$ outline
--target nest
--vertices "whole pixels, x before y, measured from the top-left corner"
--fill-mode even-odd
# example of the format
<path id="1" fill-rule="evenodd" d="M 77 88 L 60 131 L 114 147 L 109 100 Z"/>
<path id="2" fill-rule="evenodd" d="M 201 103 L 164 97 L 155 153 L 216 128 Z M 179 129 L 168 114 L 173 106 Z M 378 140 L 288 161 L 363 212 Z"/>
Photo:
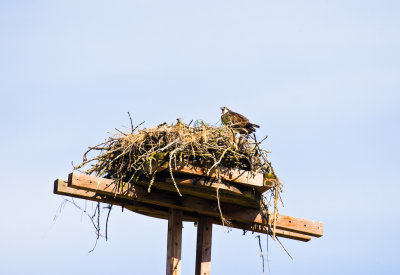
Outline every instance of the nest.
<path id="1" fill-rule="evenodd" d="M 227 168 L 244 170 L 263 174 L 270 178 L 276 178 L 273 168 L 267 158 L 268 151 L 263 150 L 259 146 L 263 140 L 258 143 L 255 136 L 237 136 L 235 131 L 230 126 L 212 126 L 199 121 L 192 125 L 183 123 L 178 120 L 176 124 L 168 125 L 164 123 L 153 128 L 141 129 L 132 126 L 131 133 L 125 133 L 119 130 L 104 142 L 98 145 L 90 147 L 83 157 L 83 163 L 73 168 L 80 170 L 87 164 L 91 164 L 90 168 L 81 170 L 84 173 L 116 180 L 121 183 L 134 183 L 138 176 L 153 179 L 157 172 L 157 167 L 153 167 L 154 163 L 159 165 L 169 161 L 169 167 L 175 167 L 177 162 L 204 167 L 212 169 Z M 95 151 L 101 152 L 88 160 L 88 154 Z"/>
<path id="2" fill-rule="evenodd" d="M 178 120 L 175 124 L 168 125 L 164 123 L 152 128 L 139 129 L 140 124 L 134 128 L 131 120 L 131 128 L 128 134 L 117 129 L 117 133 L 112 135 L 103 143 L 90 147 L 83 157 L 83 162 L 74 168 L 86 174 L 113 179 L 118 186 L 129 184 L 145 179 L 150 181 L 149 192 L 159 170 L 159 166 L 168 164 L 170 176 L 178 193 L 180 193 L 172 171 L 178 164 L 193 165 L 208 168 L 207 170 L 234 169 L 246 170 L 252 173 L 262 173 L 265 177 L 275 179 L 270 198 L 274 201 L 274 220 L 276 220 L 277 210 L 277 202 L 280 198 L 281 184 L 267 158 L 268 151 L 261 149 L 260 145 L 266 138 L 258 142 L 255 135 L 240 135 L 233 129 L 227 125 L 217 126 L 209 125 L 201 121 L 197 121 L 193 124 L 186 124 Z M 268 204 L 264 198 L 261 203 L 261 207 L 268 213 Z M 94 157 L 87 157 L 94 152 Z M 86 164 L 91 167 L 86 168 Z"/>

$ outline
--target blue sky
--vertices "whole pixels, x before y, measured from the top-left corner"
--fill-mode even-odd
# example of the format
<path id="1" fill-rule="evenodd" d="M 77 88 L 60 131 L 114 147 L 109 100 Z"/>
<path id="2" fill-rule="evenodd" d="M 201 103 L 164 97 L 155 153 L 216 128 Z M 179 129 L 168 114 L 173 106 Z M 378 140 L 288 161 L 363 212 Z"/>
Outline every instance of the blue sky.
<path id="1" fill-rule="evenodd" d="M 269 241 L 270 274 L 399 274 L 398 257 L 400 219 L 398 197 L 400 189 L 398 180 L 400 119 L 400 34 L 399 1 L 56 1 L 55 1 L 2 1 L 0 7 L 0 111 L 2 155 L 0 159 L 2 198 L 0 202 L 0 274 L 163 274 L 165 269 L 167 223 L 117 209 L 111 213 L 108 243 L 101 239 L 94 253 L 88 254 L 95 237 L 89 221 L 68 204 L 54 224 L 53 219 L 63 198 L 52 194 L 53 179 L 66 177 L 72 169 L 71 161 L 78 163 L 87 147 L 102 142 L 113 129 L 130 125 L 126 112 L 132 113 L 135 124 L 144 121 L 147 127 L 166 121 L 202 119 L 210 123 L 219 122 L 220 106 L 227 106 L 260 125 L 259 136 L 269 136 L 263 147 L 271 152 L 270 159 L 284 184 L 282 214 L 325 222 L 325 236 L 307 243 L 282 240 L 295 259 L 288 258 L 277 243 Z M 257 239 L 236 229 L 226 233 L 216 225 L 213 233 L 212 274 L 262 274 Z M 183 232 L 183 274 L 193 274 L 196 232 L 192 224 L 186 223 Z M 266 251 L 266 236 L 261 241 Z"/>

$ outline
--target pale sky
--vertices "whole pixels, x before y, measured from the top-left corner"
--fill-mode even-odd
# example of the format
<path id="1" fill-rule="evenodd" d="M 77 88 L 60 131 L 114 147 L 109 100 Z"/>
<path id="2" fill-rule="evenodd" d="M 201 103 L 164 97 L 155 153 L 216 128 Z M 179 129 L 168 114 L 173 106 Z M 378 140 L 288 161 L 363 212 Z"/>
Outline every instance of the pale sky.
<path id="1" fill-rule="evenodd" d="M 325 236 L 306 243 L 282 240 L 294 259 L 290 259 L 276 242 L 269 240 L 269 259 L 272 274 L 399 274 L 400 218 L 399 210 L 400 102 L 400 2 L 392 1 L 178 1 L 4 1 L 0 2 L 0 112 L 2 155 L 0 159 L 2 197 L 0 201 L 0 274 L 165 274 L 167 222 L 116 209 L 110 214 L 109 241 L 101 239 L 95 251 L 90 253 L 95 237 L 90 221 L 72 206 L 67 205 L 57 220 L 53 222 L 63 198 L 52 194 L 54 179 L 65 178 L 72 170 L 71 162 L 78 163 L 87 147 L 102 142 L 114 129 L 129 125 L 128 110 L 136 123 L 144 122 L 147 127 L 181 118 L 185 122 L 198 118 L 213 124 L 219 121 L 221 106 L 228 106 L 262 127 L 257 132 L 259 137 L 268 136 L 263 148 L 271 151 L 270 159 L 284 185 L 282 214 L 325 222 Z M 213 227 L 212 274 L 263 274 L 257 238 L 234 229 L 226 234 L 219 225 Z M 182 274 L 194 274 L 196 230 L 191 223 L 184 223 Z M 266 253 L 267 237 L 262 236 L 262 245 Z"/>

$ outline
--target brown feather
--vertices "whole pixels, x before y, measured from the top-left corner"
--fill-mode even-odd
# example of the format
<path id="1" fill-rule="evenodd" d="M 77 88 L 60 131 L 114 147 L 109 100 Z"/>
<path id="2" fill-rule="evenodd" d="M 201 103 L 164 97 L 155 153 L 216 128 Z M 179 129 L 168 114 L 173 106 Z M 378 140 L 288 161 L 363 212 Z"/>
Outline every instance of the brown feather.
<path id="1" fill-rule="evenodd" d="M 228 112 L 222 115 L 221 118 L 224 123 L 229 125 L 240 133 L 243 134 L 249 134 L 255 132 L 255 128 L 259 128 L 259 126 L 255 124 L 250 123 L 248 119 L 244 116 L 238 113 L 232 111 L 228 109 Z"/>

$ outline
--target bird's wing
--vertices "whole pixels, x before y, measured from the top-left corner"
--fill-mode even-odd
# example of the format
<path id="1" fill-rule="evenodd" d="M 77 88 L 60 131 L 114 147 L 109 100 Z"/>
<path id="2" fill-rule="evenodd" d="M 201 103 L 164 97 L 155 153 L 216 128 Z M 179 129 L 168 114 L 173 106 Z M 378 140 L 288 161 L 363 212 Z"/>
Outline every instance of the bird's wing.
<path id="1" fill-rule="evenodd" d="M 249 121 L 246 117 L 238 113 L 232 112 L 231 111 L 232 122 L 235 124 L 240 124 L 247 125 L 245 124 L 249 123 Z"/>

